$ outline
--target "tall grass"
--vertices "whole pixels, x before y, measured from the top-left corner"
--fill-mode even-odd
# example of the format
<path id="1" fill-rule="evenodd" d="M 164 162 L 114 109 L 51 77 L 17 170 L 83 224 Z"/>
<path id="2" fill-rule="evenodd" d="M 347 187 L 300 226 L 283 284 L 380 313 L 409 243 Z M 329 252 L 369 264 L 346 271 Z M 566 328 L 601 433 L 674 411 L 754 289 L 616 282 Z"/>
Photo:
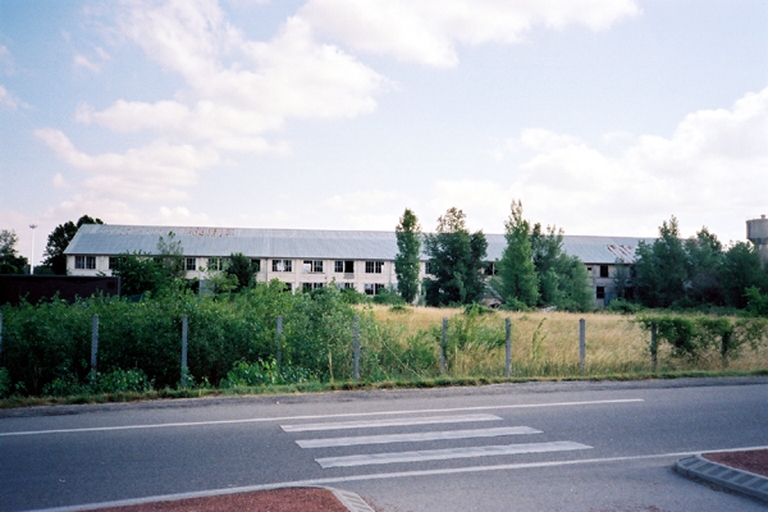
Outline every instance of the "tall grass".
<path id="1" fill-rule="evenodd" d="M 579 319 L 585 319 L 586 359 L 586 374 L 594 376 L 651 372 L 652 368 L 650 348 L 650 336 L 632 316 L 603 313 L 579 314 L 560 312 L 496 312 L 480 315 L 467 328 L 467 317 L 462 309 L 410 308 L 406 310 L 375 306 L 372 312 L 374 319 L 391 335 L 389 351 L 406 351 L 414 345 L 414 340 L 424 340 L 433 350 L 424 354 L 423 358 L 432 357 L 432 365 L 421 364 L 431 370 L 418 376 L 432 377 L 438 370 L 442 318 L 448 318 L 448 374 L 454 376 L 504 376 L 506 371 L 505 356 L 505 318 L 509 316 L 512 326 L 511 346 L 512 374 L 516 377 L 571 377 L 580 375 L 579 342 Z M 658 371 L 721 371 L 722 359 L 716 346 L 705 348 L 694 358 L 674 357 L 670 346 L 661 343 L 658 354 Z M 742 346 L 729 363 L 729 369 L 736 371 L 768 370 L 768 348 L 765 335 L 757 347 Z M 458 334 L 471 338 L 456 340 Z"/>

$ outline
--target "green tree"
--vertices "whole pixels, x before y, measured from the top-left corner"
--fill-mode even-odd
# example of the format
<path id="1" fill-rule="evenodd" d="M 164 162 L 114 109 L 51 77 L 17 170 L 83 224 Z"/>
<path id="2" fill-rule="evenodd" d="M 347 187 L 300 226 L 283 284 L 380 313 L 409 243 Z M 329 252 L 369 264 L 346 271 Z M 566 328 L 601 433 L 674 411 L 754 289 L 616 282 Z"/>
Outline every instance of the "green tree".
<path id="1" fill-rule="evenodd" d="M 225 273 L 229 276 L 234 276 L 237 280 L 237 285 L 234 291 L 238 292 L 250 288 L 254 285 L 256 269 L 252 261 L 241 252 L 231 254 Z"/>
<path id="2" fill-rule="evenodd" d="M 620 258 L 615 261 L 615 271 L 613 279 L 613 286 L 616 298 L 623 299 L 628 299 L 630 275 L 630 266 L 622 259 Z"/>
<path id="3" fill-rule="evenodd" d="M 432 306 L 473 303 L 480 299 L 484 290 L 484 284 L 481 272 L 487 249 L 487 241 L 482 231 L 470 234 L 466 227 L 465 213 L 453 206 L 443 216 L 439 217 L 436 233 L 424 235 L 424 243 L 426 252 L 430 259 L 430 270 L 431 276 L 425 279 L 426 303 Z"/>
<path id="4" fill-rule="evenodd" d="M 738 242 L 725 251 L 721 268 L 722 286 L 726 303 L 730 306 L 742 309 L 747 307 L 750 298 L 747 294 L 747 290 L 752 288 L 751 297 L 755 297 L 761 291 L 768 292 L 768 275 L 763 268 L 757 249 L 749 242 Z"/>
<path id="5" fill-rule="evenodd" d="M 635 281 L 637 294 L 640 302 L 649 307 L 667 307 L 683 304 L 686 297 L 685 287 L 688 280 L 688 255 L 680 238 L 677 220 L 673 215 L 669 222 L 665 221 L 659 229 L 659 237 L 651 244 L 641 241 L 636 251 L 636 261 L 635 265 L 636 275 Z"/>
<path id="6" fill-rule="evenodd" d="M 398 282 L 397 286 L 398 292 L 404 301 L 412 304 L 419 294 L 419 279 L 421 244 L 421 227 L 416 216 L 410 209 L 406 208 L 396 228 L 396 233 L 398 252 L 395 258 L 395 271 Z"/>
<path id="7" fill-rule="evenodd" d="M 44 252 L 45 258 L 43 261 L 43 266 L 48 267 L 56 275 L 67 275 L 66 258 L 64 252 L 80 227 L 85 224 L 104 224 L 102 220 L 93 218 L 87 215 L 83 215 L 78 219 L 77 223 L 70 221 L 59 225 L 49 234 L 46 247 Z"/>
<path id="8" fill-rule="evenodd" d="M 181 241 L 177 239 L 175 233 L 171 231 L 166 237 L 160 236 L 158 242 L 157 247 L 158 255 L 155 259 L 160 265 L 166 276 L 172 280 L 184 278 L 186 272 L 183 251 L 183 247 Z"/>
<path id="9" fill-rule="evenodd" d="M 530 236 L 533 253 L 533 262 L 539 283 L 539 306 L 554 306 L 560 309 L 585 311 L 593 308 L 592 289 L 587 268 L 578 257 L 567 255 L 563 249 L 563 231 L 553 226 L 547 227 L 546 234 L 542 230 L 541 225 L 537 223 L 534 227 Z"/>
<path id="10" fill-rule="evenodd" d="M 27 258 L 17 255 L 16 245 L 18 242 L 18 237 L 14 230 L 0 230 L 0 274 L 24 274 L 28 262 Z"/>
<path id="11" fill-rule="evenodd" d="M 530 223 L 522 217 L 522 201 L 513 201 L 509 218 L 505 222 L 505 236 L 507 245 L 498 264 L 498 274 L 501 281 L 501 293 L 508 307 L 515 309 L 523 309 L 536 306 L 539 298 L 539 282 L 533 262 L 533 248 L 531 242 L 531 230 Z"/>
<path id="12" fill-rule="evenodd" d="M 694 304 L 702 304 L 723 305 L 725 301 L 721 280 L 721 271 L 724 259 L 723 247 L 715 235 L 710 233 L 705 226 L 696 235 L 685 242 L 685 248 L 688 255 L 688 271 L 689 279 L 686 285 L 686 293 L 690 302 Z"/>
<path id="13" fill-rule="evenodd" d="M 112 275 L 120 278 L 121 296 L 138 296 L 147 293 L 158 294 L 167 286 L 169 278 L 160 262 L 148 255 L 140 252 L 131 254 L 121 254 L 112 261 Z"/>

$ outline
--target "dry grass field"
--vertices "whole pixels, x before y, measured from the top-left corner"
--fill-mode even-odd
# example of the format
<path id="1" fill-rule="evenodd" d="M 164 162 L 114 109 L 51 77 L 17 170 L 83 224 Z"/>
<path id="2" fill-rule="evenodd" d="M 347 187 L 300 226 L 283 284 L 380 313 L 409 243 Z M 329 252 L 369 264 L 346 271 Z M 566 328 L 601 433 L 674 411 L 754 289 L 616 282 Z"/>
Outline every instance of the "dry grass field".
<path id="1" fill-rule="evenodd" d="M 567 377 L 580 375 L 579 342 L 579 319 L 585 319 L 586 359 L 586 375 L 593 376 L 644 373 L 651 373 L 650 335 L 640 327 L 633 316 L 604 313 L 583 314 L 560 312 L 496 312 L 468 318 L 461 309 L 415 307 L 400 310 L 382 306 L 373 306 L 372 313 L 378 324 L 388 331 L 390 343 L 400 344 L 403 351 L 417 339 L 429 344 L 439 354 L 442 319 L 449 318 L 448 373 L 453 376 L 474 376 L 501 377 L 505 375 L 505 318 L 510 317 L 512 328 L 512 376 L 517 377 Z M 673 357 L 669 346 L 661 342 L 658 352 L 658 371 L 666 372 L 683 371 L 708 371 L 717 372 L 723 370 L 720 354 L 716 347 L 702 351 L 696 359 Z M 755 350 L 749 346 L 744 346 L 729 360 L 728 371 L 768 371 L 768 340 L 764 339 L 762 345 Z"/>

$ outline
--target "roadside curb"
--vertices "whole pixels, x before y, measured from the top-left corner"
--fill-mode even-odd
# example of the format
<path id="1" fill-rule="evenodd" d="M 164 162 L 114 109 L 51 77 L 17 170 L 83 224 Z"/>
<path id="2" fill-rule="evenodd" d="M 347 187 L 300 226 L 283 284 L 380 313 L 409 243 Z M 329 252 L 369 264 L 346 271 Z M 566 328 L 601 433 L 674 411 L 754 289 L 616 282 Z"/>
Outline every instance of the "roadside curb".
<path id="1" fill-rule="evenodd" d="M 768 478 L 764 476 L 734 468 L 705 459 L 700 455 L 692 455 L 678 460 L 674 465 L 674 470 L 685 476 L 696 480 L 700 480 L 768 502 Z"/>
<path id="2" fill-rule="evenodd" d="M 359 495 L 353 492 L 329 487 L 325 488 L 330 490 L 343 505 L 351 512 L 375 512 Z"/>

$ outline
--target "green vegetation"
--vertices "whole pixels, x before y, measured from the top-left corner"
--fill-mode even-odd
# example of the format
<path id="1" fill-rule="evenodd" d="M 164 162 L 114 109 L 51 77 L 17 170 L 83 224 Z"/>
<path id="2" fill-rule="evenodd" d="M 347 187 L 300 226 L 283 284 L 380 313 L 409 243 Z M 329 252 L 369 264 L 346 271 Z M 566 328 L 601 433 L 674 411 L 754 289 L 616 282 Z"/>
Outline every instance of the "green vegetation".
<path id="1" fill-rule="evenodd" d="M 713 234 L 704 228 L 688 240 L 681 240 L 676 217 L 672 217 L 669 222 L 665 221 L 659 229 L 659 238 L 650 244 L 641 243 L 636 252 L 637 260 L 634 265 L 636 296 L 639 303 L 648 308 L 703 309 L 716 308 L 748 309 L 757 314 L 765 314 L 762 304 L 768 291 L 768 270 L 762 265 L 756 249 L 751 243 L 738 242 L 726 250 Z"/>
<path id="2" fill-rule="evenodd" d="M 403 300 L 407 303 L 413 303 L 419 295 L 419 281 L 421 246 L 421 229 L 416 216 L 411 210 L 406 208 L 396 229 L 396 235 L 398 251 L 394 261 L 398 291 Z"/>
<path id="3" fill-rule="evenodd" d="M 28 261 L 25 257 L 19 256 L 16 247 L 18 240 L 18 235 L 12 230 L 0 230 L 0 274 L 24 274 Z"/>
<path id="4" fill-rule="evenodd" d="M 430 276 L 424 280 L 426 304 L 432 306 L 443 306 L 478 302 L 484 293 L 485 285 L 481 271 L 484 266 L 483 262 L 486 256 L 487 240 L 481 231 L 470 234 L 466 226 L 466 215 L 460 210 L 451 207 L 443 216 L 439 217 L 436 233 L 425 235 L 424 240 L 425 249 L 430 258 Z"/>
<path id="5" fill-rule="evenodd" d="M 505 222 L 505 236 L 507 245 L 498 264 L 498 270 L 500 282 L 500 292 L 506 303 L 505 308 L 512 310 L 523 310 L 536 306 L 539 300 L 539 281 L 534 264 L 530 222 L 522 218 L 522 203 L 512 201 L 510 217 Z"/>
<path id="6" fill-rule="evenodd" d="M 329 286 L 306 293 L 288 294 L 281 283 L 258 284 L 240 293 L 201 296 L 186 292 L 134 301 L 98 297 L 71 304 L 59 300 L 3 308 L 3 350 L 0 356 L 0 398 L 6 398 L 4 404 L 34 403 L 42 397 L 49 401 L 94 401 L 201 395 L 216 393 L 262 393 L 268 388 L 288 392 L 367 387 L 434 386 L 522 380 L 581 378 L 578 354 L 578 316 L 564 312 L 499 312 L 474 304 L 461 309 L 349 304 L 345 292 Z M 647 378 L 651 376 L 768 372 L 768 321 L 764 318 L 642 312 L 638 315 L 587 314 L 587 378 Z M 99 315 L 98 371 L 89 368 L 92 315 Z M 512 377 L 505 377 L 505 317 L 512 320 Z M 183 316 L 188 318 L 188 368 L 183 374 L 180 366 L 181 326 Z M 356 324 L 360 335 L 360 381 L 353 382 L 353 342 Z M 447 317 L 446 371 L 441 372 L 442 320 Z M 649 331 L 656 324 L 657 346 L 651 347 Z M 658 372 L 653 372 L 652 353 L 658 358 Z"/>

